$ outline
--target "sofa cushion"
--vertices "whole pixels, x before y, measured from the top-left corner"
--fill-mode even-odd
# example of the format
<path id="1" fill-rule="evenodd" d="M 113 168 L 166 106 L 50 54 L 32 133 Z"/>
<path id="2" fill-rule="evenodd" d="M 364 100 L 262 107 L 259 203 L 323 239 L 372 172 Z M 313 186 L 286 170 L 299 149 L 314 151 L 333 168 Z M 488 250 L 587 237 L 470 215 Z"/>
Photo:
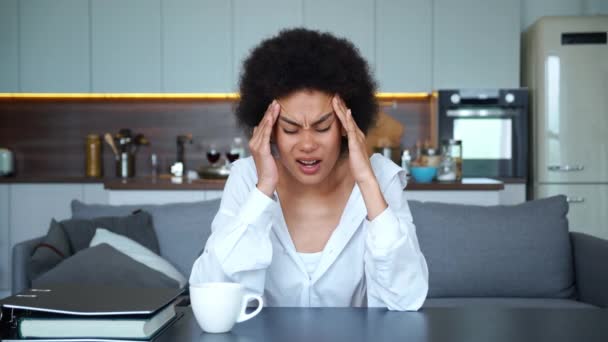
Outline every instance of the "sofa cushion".
<path id="1" fill-rule="evenodd" d="M 138 262 L 144 264 L 150 268 L 160 272 L 177 281 L 180 287 L 185 286 L 187 282 L 186 278 L 171 264 L 160 256 L 142 245 L 124 236 L 114 233 L 102 228 L 98 228 L 90 244 L 91 248 L 104 243 L 109 245 Z"/>
<path id="2" fill-rule="evenodd" d="M 28 261 L 27 275 L 28 279 L 32 279 L 48 271 L 72 254 L 68 238 L 64 230 L 56 220 L 52 219 L 47 233 L 39 244 L 35 247 L 33 252 Z"/>
<path id="3" fill-rule="evenodd" d="M 60 221 L 52 220 L 49 230 L 44 238 L 43 243 L 38 246 L 28 261 L 28 269 L 27 273 L 28 279 L 33 280 L 53 268 L 66 258 L 79 251 L 88 248 L 97 228 L 101 226 L 113 232 L 127 237 L 139 243 L 158 254 L 160 249 L 152 223 L 152 217 L 147 213 L 142 211 L 136 214 L 126 216 L 104 217 L 89 219 L 72 219 Z"/>
<path id="4" fill-rule="evenodd" d="M 107 215 L 100 217 L 85 219 L 81 218 L 64 220 L 59 223 L 66 233 L 70 242 L 73 254 L 83 249 L 88 248 L 97 228 L 102 227 L 116 233 L 127 237 L 143 245 L 158 254 L 159 252 L 159 246 L 153 224 L 151 215 L 143 211 L 140 211 L 127 216 Z"/>
<path id="5" fill-rule="evenodd" d="M 596 306 L 568 299 L 536 298 L 498 298 L 494 297 L 484 298 L 476 298 L 471 297 L 467 298 L 430 298 L 425 301 L 423 308 L 435 308 L 439 307 L 444 308 L 469 307 L 514 308 L 548 308 L 571 309 L 580 309 L 597 308 Z"/>
<path id="6" fill-rule="evenodd" d="M 71 201 L 72 218 L 90 218 L 102 216 L 127 215 L 135 210 L 142 209 L 152 214 L 154 228 L 160 245 L 160 254 L 175 266 L 183 275 L 189 275 L 194 262 L 203 249 L 211 232 L 211 224 L 219 208 L 220 199 L 187 203 L 175 203 L 160 205 L 112 205 L 86 204 L 77 200 Z"/>
<path id="7" fill-rule="evenodd" d="M 178 288 L 179 284 L 171 278 L 136 261 L 107 244 L 101 244 L 93 247 L 84 249 L 63 261 L 54 268 L 32 281 L 32 286 L 38 288 L 54 285 L 81 285 L 112 286 L 118 284 L 125 287 L 143 287 L 147 288 L 164 287 Z"/>
<path id="8" fill-rule="evenodd" d="M 429 269 L 429 297 L 509 297 L 572 298 L 574 294 L 574 273 L 567 218 L 568 206 L 565 196 L 557 196 L 512 206 L 479 206 L 409 201 L 421 249 L 426 258 Z"/>

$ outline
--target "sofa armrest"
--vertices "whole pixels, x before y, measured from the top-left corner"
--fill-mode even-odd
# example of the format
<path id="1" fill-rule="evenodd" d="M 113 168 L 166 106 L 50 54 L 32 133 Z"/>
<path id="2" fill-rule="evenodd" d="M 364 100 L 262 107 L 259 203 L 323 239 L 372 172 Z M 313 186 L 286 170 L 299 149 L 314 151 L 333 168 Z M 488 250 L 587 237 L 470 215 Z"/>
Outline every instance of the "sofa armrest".
<path id="1" fill-rule="evenodd" d="M 608 240 L 606 240 L 582 233 L 570 232 L 573 249 L 576 285 L 580 301 L 601 307 L 608 307 L 608 272 L 606 272 L 608 265 Z"/>
<path id="2" fill-rule="evenodd" d="M 24 241 L 13 246 L 12 265 L 12 293 L 15 294 L 27 289 L 32 285 L 28 277 L 28 262 L 36 247 L 42 241 L 44 237 L 39 237 L 33 239 Z"/>

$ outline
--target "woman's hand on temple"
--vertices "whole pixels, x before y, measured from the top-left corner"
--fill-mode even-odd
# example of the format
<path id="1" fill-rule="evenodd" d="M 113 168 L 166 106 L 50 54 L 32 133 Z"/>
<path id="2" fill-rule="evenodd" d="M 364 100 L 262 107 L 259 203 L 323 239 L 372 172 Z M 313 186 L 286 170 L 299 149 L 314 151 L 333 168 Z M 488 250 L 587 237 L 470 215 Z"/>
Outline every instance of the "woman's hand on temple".
<path id="1" fill-rule="evenodd" d="M 249 142 L 249 148 L 255 163 L 258 179 L 257 188 L 268 196 L 272 196 L 278 183 L 279 176 L 276 162 L 271 152 L 270 141 L 274 125 L 278 117 L 280 110 L 279 104 L 274 100 L 268 107 L 264 116 L 258 125 L 254 127 L 252 137 Z"/>
<path id="2" fill-rule="evenodd" d="M 367 153 L 366 140 L 364 133 L 358 127 L 352 116 L 351 110 L 347 108 L 342 100 L 336 95 L 332 100 L 332 104 L 335 111 L 342 124 L 348 138 L 349 158 L 350 169 L 361 191 L 367 210 L 367 219 L 371 221 L 386 209 L 388 205 L 380 189 L 379 185 L 372 168 L 370 160 Z"/>
<path id="3" fill-rule="evenodd" d="M 357 125 L 352 116 L 351 110 L 347 108 L 342 99 L 337 95 L 335 95 L 332 100 L 332 106 L 342 125 L 348 139 L 349 157 L 349 163 L 351 171 L 357 183 L 361 183 L 370 180 L 375 180 L 375 176 L 373 172 L 367 151 L 366 142 L 366 138 L 364 134 Z"/>

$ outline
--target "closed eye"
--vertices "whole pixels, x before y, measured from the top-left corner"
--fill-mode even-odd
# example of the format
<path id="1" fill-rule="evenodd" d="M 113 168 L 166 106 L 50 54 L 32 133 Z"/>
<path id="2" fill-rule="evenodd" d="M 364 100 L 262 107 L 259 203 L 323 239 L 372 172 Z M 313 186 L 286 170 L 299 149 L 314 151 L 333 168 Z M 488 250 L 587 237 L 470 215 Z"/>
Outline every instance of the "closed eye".
<path id="1" fill-rule="evenodd" d="M 295 134 L 299 131 L 297 130 L 288 130 L 283 128 L 283 132 L 286 134 Z M 331 125 L 326 128 L 320 129 L 316 129 L 317 132 L 322 133 L 329 131 L 331 127 Z"/>

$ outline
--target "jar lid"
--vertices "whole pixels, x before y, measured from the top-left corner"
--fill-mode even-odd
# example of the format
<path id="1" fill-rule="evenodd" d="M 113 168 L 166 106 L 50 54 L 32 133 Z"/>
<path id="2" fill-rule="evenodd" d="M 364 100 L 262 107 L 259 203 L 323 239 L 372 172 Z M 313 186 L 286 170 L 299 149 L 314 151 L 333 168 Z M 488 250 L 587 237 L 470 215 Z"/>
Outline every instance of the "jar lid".
<path id="1" fill-rule="evenodd" d="M 422 149 L 421 152 L 424 155 L 432 156 L 437 155 L 437 149 L 433 148 L 425 148 L 427 149 Z"/>
<path id="2" fill-rule="evenodd" d="M 444 139 L 443 141 L 442 139 L 442 144 L 445 145 L 461 145 L 462 143 L 462 141 L 461 140 L 451 139 Z"/>

